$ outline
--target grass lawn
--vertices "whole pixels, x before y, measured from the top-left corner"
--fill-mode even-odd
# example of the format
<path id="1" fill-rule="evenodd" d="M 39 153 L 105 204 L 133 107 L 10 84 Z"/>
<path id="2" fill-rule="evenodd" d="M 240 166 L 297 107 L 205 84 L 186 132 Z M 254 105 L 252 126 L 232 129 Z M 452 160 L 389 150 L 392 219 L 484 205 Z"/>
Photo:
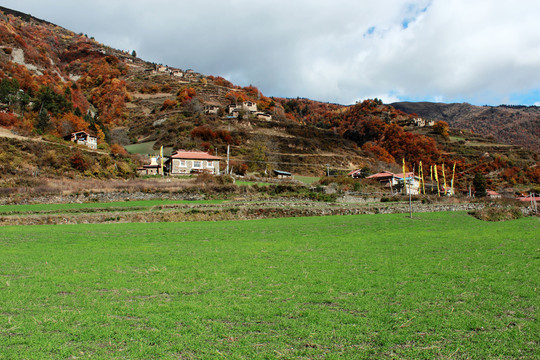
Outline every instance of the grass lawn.
<path id="1" fill-rule="evenodd" d="M 320 180 L 320 177 L 306 176 L 296 175 L 295 174 L 294 179 L 302 182 L 306 184 L 306 185 L 310 185 Z"/>
<path id="2" fill-rule="evenodd" d="M 412 221 L 404 214 L 271 219 L 250 221 L 3 227 L 0 232 L 0 359 L 103 359 L 155 359 L 392 358 L 436 358 L 459 359 L 539 358 L 540 328 L 538 321 L 540 256 L 538 218 L 525 218 L 511 222 L 485 223 L 461 213 L 416 213 Z"/>
<path id="3" fill-rule="evenodd" d="M 125 148 L 129 153 L 134 154 L 159 155 L 159 149 L 155 150 L 153 147 L 156 141 L 152 141 L 150 142 L 136 144 L 126 145 Z M 164 148 L 164 154 L 165 156 L 169 156 L 172 154 L 173 148 L 169 147 L 165 147 L 167 148 Z"/>

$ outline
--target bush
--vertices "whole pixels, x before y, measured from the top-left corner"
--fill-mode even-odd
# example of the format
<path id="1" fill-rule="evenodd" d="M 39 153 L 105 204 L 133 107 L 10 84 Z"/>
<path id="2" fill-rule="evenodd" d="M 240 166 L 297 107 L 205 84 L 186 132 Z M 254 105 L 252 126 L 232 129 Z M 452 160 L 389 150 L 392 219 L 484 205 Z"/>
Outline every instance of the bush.
<path id="1" fill-rule="evenodd" d="M 473 211 L 469 213 L 473 216 L 481 220 L 486 221 L 502 221 L 518 219 L 524 216 L 520 208 L 513 206 L 508 206 L 506 207 L 486 207 L 482 209 Z"/>
<path id="2" fill-rule="evenodd" d="M 73 153 L 69 159 L 70 165 L 75 169 L 82 172 L 86 171 L 92 164 L 92 159 L 84 155 L 79 151 L 77 151 Z"/>
<path id="3" fill-rule="evenodd" d="M 317 201 L 326 202 L 335 202 L 337 199 L 337 194 L 329 194 L 318 192 L 314 192 L 310 191 L 307 195 L 309 199 Z"/>
<path id="4" fill-rule="evenodd" d="M 14 114 L 10 113 L 0 112 L 0 125 L 6 127 L 10 127 L 18 123 L 19 121 L 18 117 Z"/>
<path id="5" fill-rule="evenodd" d="M 123 146 L 122 146 L 118 144 L 112 144 L 110 148 L 111 154 L 114 156 L 120 156 L 124 157 L 128 155 L 128 153 Z"/>
<path id="6" fill-rule="evenodd" d="M 177 103 L 176 101 L 170 99 L 166 99 L 163 103 L 161 109 L 162 110 L 172 109 L 172 108 L 176 107 Z"/>
<path id="7" fill-rule="evenodd" d="M 324 185 L 337 184 L 343 190 L 348 191 L 346 190 L 351 190 L 355 188 L 359 188 L 359 185 L 355 185 L 359 183 L 359 179 L 353 179 L 352 177 L 348 176 L 339 176 L 335 177 L 329 176 L 331 177 L 324 177 L 319 180 L 319 184 Z"/>

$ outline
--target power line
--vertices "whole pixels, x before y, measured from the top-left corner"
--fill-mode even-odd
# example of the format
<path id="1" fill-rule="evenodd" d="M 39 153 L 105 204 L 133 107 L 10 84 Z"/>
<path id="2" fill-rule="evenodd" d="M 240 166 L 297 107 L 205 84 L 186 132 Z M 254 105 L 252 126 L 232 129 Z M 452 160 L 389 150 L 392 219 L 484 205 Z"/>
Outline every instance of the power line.
<path id="1" fill-rule="evenodd" d="M 259 163 L 263 164 L 292 165 L 296 166 L 317 167 L 323 167 L 323 168 L 327 165 L 323 164 L 311 164 L 299 163 L 279 162 L 268 161 L 252 160 L 238 159 L 230 158 L 230 161 L 235 161 L 247 163 Z"/>

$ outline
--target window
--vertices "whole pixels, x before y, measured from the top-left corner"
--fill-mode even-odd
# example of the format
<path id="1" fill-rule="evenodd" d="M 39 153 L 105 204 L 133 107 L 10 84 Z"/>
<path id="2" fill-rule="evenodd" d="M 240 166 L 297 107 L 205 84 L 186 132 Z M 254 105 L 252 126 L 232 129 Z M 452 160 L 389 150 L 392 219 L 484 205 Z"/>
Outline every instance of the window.
<path id="1" fill-rule="evenodd" d="M 199 169 L 202 168 L 202 161 L 195 160 L 194 162 L 193 160 L 193 168 Z"/>
<path id="2" fill-rule="evenodd" d="M 214 166 L 212 161 L 207 161 L 207 168 L 213 168 Z"/>
<path id="3" fill-rule="evenodd" d="M 180 165 L 178 166 L 183 167 L 187 167 L 186 160 L 180 160 Z"/>

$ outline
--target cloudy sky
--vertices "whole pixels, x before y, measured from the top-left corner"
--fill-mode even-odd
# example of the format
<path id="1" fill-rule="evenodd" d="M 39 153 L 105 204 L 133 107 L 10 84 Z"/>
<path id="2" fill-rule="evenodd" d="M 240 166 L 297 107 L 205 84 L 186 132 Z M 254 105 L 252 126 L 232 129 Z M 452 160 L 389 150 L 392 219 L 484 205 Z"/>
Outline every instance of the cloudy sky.
<path id="1" fill-rule="evenodd" d="M 190 68 L 207 75 L 223 76 L 237 85 L 256 85 L 266 96 L 301 97 L 343 104 L 376 97 L 388 102 L 405 100 L 413 101 L 467 102 L 479 105 L 517 104 L 540 105 L 540 0 L 312 0 L 86 0 L 2 0 L 2 6 L 28 13 L 79 33 L 84 33 L 109 46 L 128 51 L 135 50 L 142 59 L 185 69 Z"/>

